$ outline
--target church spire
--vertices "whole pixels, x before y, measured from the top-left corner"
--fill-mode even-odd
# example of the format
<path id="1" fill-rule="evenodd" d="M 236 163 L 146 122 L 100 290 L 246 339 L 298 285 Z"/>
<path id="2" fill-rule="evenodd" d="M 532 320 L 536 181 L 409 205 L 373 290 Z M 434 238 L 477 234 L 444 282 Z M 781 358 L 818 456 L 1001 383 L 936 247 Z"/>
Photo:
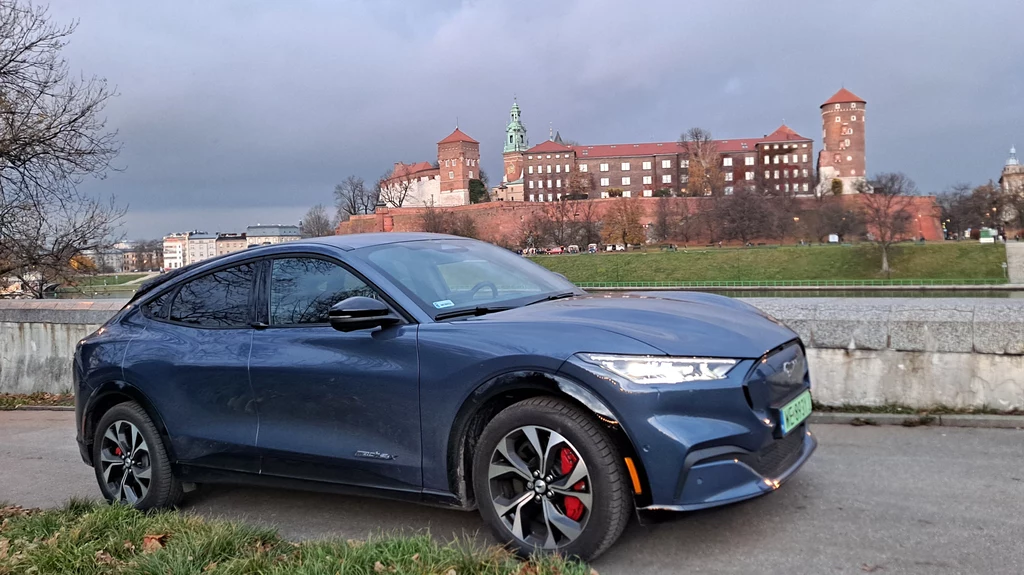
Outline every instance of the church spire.
<path id="1" fill-rule="evenodd" d="M 506 135 L 504 149 L 505 153 L 511 152 L 524 151 L 529 147 L 526 135 L 526 129 L 521 120 L 521 111 L 515 98 L 510 113 L 510 119 L 506 129 Z"/>
<path id="2" fill-rule="evenodd" d="M 1015 166 L 1020 165 L 1019 161 L 1016 155 L 1016 151 L 1015 146 L 1012 146 L 1010 150 L 1010 156 L 1006 162 L 1006 166 Z"/>

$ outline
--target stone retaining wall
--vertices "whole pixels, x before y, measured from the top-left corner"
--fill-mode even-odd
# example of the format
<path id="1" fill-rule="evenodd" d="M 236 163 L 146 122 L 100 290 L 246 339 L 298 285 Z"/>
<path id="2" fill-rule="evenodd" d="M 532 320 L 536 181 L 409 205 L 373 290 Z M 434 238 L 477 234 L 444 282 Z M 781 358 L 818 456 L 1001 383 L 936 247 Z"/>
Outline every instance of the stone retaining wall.
<path id="1" fill-rule="evenodd" d="M 816 401 L 828 405 L 878 406 L 897 403 L 916 408 L 940 406 L 1008 411 L 1024 409 L 1024 300 L 975 298 L 749 298 L 744 300 L 766 311 L 799 333 L 807 346 Z M 77 341 L 93 331 L 123 305 L 124 301 L 0 301 L 0 393 L 60 392 L 72 389 L 71 358 Z"/>

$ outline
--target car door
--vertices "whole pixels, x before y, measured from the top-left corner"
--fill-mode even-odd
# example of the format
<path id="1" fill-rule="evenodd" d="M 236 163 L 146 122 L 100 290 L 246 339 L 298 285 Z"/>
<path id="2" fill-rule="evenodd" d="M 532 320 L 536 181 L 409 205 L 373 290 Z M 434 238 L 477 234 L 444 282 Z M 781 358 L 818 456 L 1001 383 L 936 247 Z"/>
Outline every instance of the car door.
<path id="1" fill-rule="evenodd" d="M 166 428 L 176 462 L 198 466 L 249 472 L 259 472 L 259 457 L 256 447 L 258 417 L 255 399 L 249 379 L 248 368 L 255 300 L 256 263 L 245 263 L 217 270 L 188 281 L 163 293 L 145 307 L 144 314 L 149 318 L 144 336 L 133 339 L 123 361 L 125 380 L 139 386 L 158 412 Z"/>
<path id="2" fill-rule="evenodd" d="M 402 490 L 421 489 L 421 457 L 418 367 L 415 324 L 404 323 L 394 326 L 345 333 L 334 329 L 328 323 L 328 309 L 334 304 L 354 295 L 388 299 L 338 260 L 312 256 L 271 258 L 265 262 L 265 296 L 260 299 L 267 326 L 254 332 L 250 371 L 260 411 L 259 447 L 263 458 L 262 474 Z"/>

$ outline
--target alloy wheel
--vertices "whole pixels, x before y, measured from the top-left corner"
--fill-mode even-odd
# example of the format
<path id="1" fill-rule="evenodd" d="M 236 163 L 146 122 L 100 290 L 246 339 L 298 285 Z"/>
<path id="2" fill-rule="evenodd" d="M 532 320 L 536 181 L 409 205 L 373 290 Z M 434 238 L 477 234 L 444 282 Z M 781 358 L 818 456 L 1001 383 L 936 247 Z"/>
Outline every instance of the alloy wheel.
<path id="1" fill-rule="evenodd" d="M 492 505 L 499 518 L 515 538 L 533 547 L 552 550 L 567 546 L 581 535 L 590 516 L 593 502 L 592 484 L 586 463 L 581 454 L 565 437 L 550 429 L 539 426 L 522 426 L 508 433 L 499 441 L 490 459 L 488 475 Z"/>
<path id="2" fill-rule="evenodd" d="M 149 447 L 139 429 L 129 421 L 117 420 L 109 426 L 102 437 L 100 449 L 100 461 L 103 480 L 108 490 L 116 500 L 133 505 L 146 496 L 151 485 L 152 462 Z"/>

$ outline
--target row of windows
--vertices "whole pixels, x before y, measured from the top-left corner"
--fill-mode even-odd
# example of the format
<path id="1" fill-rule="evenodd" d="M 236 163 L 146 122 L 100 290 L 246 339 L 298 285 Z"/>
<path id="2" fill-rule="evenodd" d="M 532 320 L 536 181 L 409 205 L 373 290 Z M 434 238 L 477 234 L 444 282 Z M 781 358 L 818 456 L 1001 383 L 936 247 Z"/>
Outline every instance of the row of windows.
<path id="1" fill-rule="evenodd" d="M 776 170 L 772 172 L 765 170 L 765 178 L 767 179 L 771 178 L 778 179 L 780 178 L 780 171 Z M 790 170 L 786 170 L 782 170 L 782 178 L 790 178 Z M 800 170 L 793 169 L 792 172 L 792 177 L 800 177 L 801 173 Z M 807 178 L 809 173 L 807 169 L 802 169 L 802 177 Z"/>
<path id="2" fill-rule="evenodd" d="M 764 163 L 769 165 L 771 158 L 774 158 L 773 163 L 778 164 L 780 163 L 780 156 L 777 155 L 773 156 L 764 156 Z M 790 163 L 790 155 L 781 155 L 781 163 L 786 164 Z M 808 163 L 808 154 L 803 154 L 800 158 L 801 163 Z M 796 163 L 798 161 L 798 157 L 795 153 L 792 156 L 792 162 Z"/>
<path id="3" fill-rule="evenodd" d="M 445 167 L 452 167 L 457 165 L 459 160 L 455 159 L 446 159 L 444 163 Z M 465 165 L 473 166 L 477 165 L 479 160 L 470 158 L 464 160 Z"/>
<path id="4" fill-rule="evenodd" d="M 547 188 L 561 188 L 562 184 L 560 179 L 553 180 L 549 179 L 547 181 Z M 541 189 L 545 188 L 544 184 L 544 180 L 536 180 L 536 187 Z M 528 189 L 534 189 L 535 180 L 528 180 Z"/>
<path id="5" fill-rule="evenodd" d="M 563 154 L 555 154 L 554 157 L 556 159 L 562 158 Z M 547 160 L 552 158 L 552 154 L 547 154 L 546 156 Z M 566 153 L 564 156 L 566 158 L 570 158 L 571 154 Z M 530 155 L 526 157 L 529 159 L 534 159 L 534 155 Z M 542 159 L 542 155 L 536 155 L 537 159 Z"/>
<path id="6" fill-rule="evenodd" d="M 554 165 L 554 173 L 562 173 L 563 169 L 562 165 Z M 537 166 L 536 174 L 544 173 L 543 166 Z M 565 163 L 564 168 L 564 172 L 569 174 L 570 170 L 570 165 Z M 546 167 L 546 173 L 552 173 L 552 165 L 548 164 Z M 530 165 L 528 168 L 528 173 L 533 175 L 534 171 L 534 166 Z"/>
<path id="7" fill-rule="evenodd" d="M 801 187 L 803 192 L 809 192 L 809 184 L 805 183 L 801 184 L 797 184 L 793 183 L 792 188 L 789 183 L 781 184 L 775 184 L 775 191 L 780 191 L 791 192 L 789 191 L 797 192 L 801 191 Z"/>
<path id="8" fill-rule="evenodd" d="M 838 116 L 835 116 L 835 122 L 838 123 L 842 121 L 840 116 L 836 115 Z M 850 118 L 851 121 L 857 121 L 857 116 L 853 114 Z"/>
<path id="9" fill-rule="evenodd" d="M 838 110 L 841 109 L 841 104 L 838 103 L 834 105 L 834 109 Z M 850 104 L 850 107 L 854 109 L 857 108 L 857 102 L 856 104 L 855 102 Z"/>
<path id="10" fill-rule="evenodd" d="M 327 324 L 329 308 L 336 303 L 353 296 L 377 297 L 375 291 L 351 272 L 336 263 L 316 258 L 281 258 L 272 260 L 269 301 L 269 319 L 271 325 Z M 145 309 L 146 315 L 188 325 L 217 328 L 246 327 L 250 326 L 256 270 L 256 263 L 247 263 L 202 276 L 183 285 L 175 291 L 167 292 L 148 304 Z M 173 293 L 173 299 L 168 307 L 167 301 Z"/>

